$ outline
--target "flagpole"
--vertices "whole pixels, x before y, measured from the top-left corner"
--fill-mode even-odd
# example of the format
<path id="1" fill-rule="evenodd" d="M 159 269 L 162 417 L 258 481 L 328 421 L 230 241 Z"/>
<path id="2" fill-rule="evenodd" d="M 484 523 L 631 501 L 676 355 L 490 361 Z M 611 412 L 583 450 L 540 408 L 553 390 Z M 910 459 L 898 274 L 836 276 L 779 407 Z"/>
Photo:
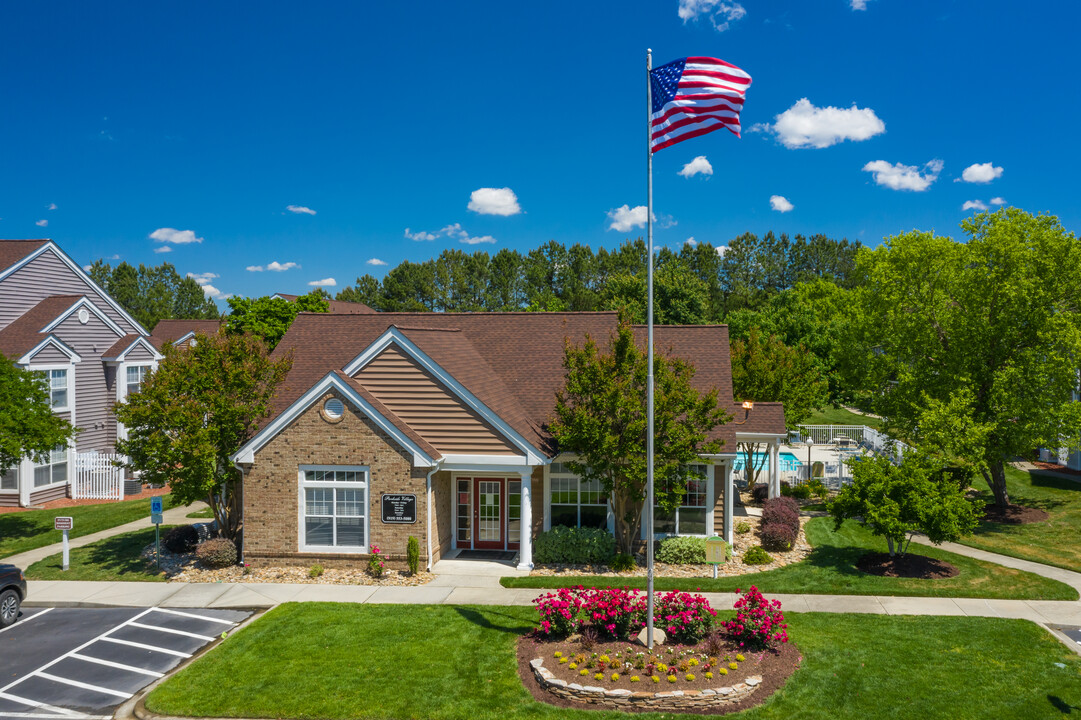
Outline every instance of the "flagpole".
<path id="1" fill-rule="evenodd" d="M 654 351 L 653 328 L 653 214 L 651 127 L 652 106 L 650 74 L 652 68 L 651 49 L 647 49 L 647 269 L 647 324 L 648 328 L 647 421 L 647 458 L 646 541 L 647 583 L 647 647 L 652 650 L 654 642 L 654 509 Z"/>

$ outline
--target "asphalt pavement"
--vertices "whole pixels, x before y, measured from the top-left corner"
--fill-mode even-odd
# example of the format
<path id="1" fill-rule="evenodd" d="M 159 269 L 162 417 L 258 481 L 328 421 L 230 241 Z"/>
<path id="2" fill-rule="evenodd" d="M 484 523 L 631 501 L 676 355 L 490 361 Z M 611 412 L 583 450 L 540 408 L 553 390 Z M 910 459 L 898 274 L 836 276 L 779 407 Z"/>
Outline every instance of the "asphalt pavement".
<path id="1" fill-rule="evenodd" d="M 27 608 L 16 623 L 0 632 L 0 720 L 105 720 L 111 717 L 116 707 L 205 647 L 219 640 L 252 613 L 248 611 L 194 608 Z"/>

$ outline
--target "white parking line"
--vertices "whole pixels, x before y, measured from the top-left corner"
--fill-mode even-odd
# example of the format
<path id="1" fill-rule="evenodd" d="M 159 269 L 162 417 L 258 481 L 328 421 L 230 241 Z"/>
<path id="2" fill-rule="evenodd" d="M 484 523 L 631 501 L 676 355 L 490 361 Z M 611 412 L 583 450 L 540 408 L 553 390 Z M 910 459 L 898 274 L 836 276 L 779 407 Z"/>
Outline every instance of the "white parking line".
<path id="1" fill-rule="evenodd" d="M 20 697 L 6 692 L 0 692 L 0 698 L 6 699 L 20 704 L 42 709 L 52 713 L 58 714 L 70 718 L 82 718 L 85 714 L 79 712 L 47 704 L 43 702 Z"/>
<path id="2" fill-rule="evenodd" d="M 134 627 L 194 638 L 208 642 L 211 642 L 217 638 L 186 631 L 134 622 L 130 622 L 129 626 Z"/>
<path id="3" fill-rule="evenodd" d="M 19 627 L 28 622 L 48 612 L 54 608 L 48 607 L 50 608 L 45 608 L 28 616 L 23 618 L 21 622 L 18 622 L 0 630 L 1 633 L 16 627 Z"/>
<path id="4" fill-rule="evenodd" d="M 119 691 L 91 684 L 69 679 L 43 672 L 37 671 L 31 675 L 39 677 L 49 680 L 96 692 L 126 699 L 131 696 L 131 693 Z"/>
<path id="5" fill-rule="evenodd" d="M 98 664 L 130 672 L 142 674 L 157 678 L 164 677 L 163 673 L 153 671 L 142 668 L 111 661 L 80 654 L 72 654 L 70 658 Z"/>
<path id="6" fill-rule="evenodd" d="M 195 619 L 203 620 L 232 626 L 236 625 L 237 623 L 230 621 L 217 618 L 209 617 L 197 614 L 184 612 L 155 606 L 154 611 Z"/>
<path id="7" fill-rule="evenodd" d="M 191 654 L 180 651 L 159 647 L 137 642 L 103 636 L 100 640 L 157 652 L 173 655 L 178 657 L 189 658 L 193 656 Z"/>

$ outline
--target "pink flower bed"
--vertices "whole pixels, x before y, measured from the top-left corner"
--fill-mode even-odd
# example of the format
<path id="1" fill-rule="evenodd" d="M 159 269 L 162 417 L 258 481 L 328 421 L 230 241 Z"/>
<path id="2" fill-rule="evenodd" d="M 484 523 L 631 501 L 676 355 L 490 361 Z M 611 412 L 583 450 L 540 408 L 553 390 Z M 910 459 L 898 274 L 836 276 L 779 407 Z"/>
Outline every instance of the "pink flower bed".
<path id="1" fill-rule="evenodd" d="M 777 642 L 785 643 L 789 641 L 780 602 L 776 600 L 768 601 L 755 586 L 751 586 L 735 603 L 736 619 L 722 623 L 728 633 L 738 642 L 740 647 L 748 646 L 763 648 L 768 647 Z"/>
<path id="2" fill-rule="evenodd" d="M 566 588 L 540 596 L 534 600 L 540 620 L 538 631 L 546 636 L 563 637 L 580 631 L 586 627 L 592 627 L 601 635 L 617 639 L 627 639 L 638 633 L 646 623 L 646 595 L 640 591 L 623 588 L 586 588 L 580 586 L 573 588 Z M 712 627 L 716 613 L 703 596 L 674 591 L 654 596 L 654 623 L 679 642 L 698 642 Z"/>

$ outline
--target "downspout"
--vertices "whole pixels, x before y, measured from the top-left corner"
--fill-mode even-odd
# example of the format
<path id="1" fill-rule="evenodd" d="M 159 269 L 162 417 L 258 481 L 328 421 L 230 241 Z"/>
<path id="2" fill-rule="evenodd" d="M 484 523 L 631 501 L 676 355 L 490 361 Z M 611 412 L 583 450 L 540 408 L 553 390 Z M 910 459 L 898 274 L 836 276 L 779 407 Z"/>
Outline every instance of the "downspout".
<path id="1" fill-rule="evenodd" d="M 235 468 L 239 470 L 241 474 L 241 479 L 238 485 L 237 491 L 239 494 L 238 511 L 240 515 L 240 525 L 243 529 L 243 514 L 244 500 L 243 495 L 246 475 L 246 471 L 242 464 L 237 462 L 235 458 L 231 461 Z M 241 566 L 244 566 L 245 562 L 244 558 L 246 542 L 241 542 L 238 551 L 238 560 Z"/>
<path id="2" fill-rule="evenodd" d="M 432 476 L 441 469 L 442 460 L 436 462 L 435 466 L 426 476 L 426 504 L 427 526 L 426 535 L 427 557 L 427 571 L 431 573 L 432 565 Z"/>

